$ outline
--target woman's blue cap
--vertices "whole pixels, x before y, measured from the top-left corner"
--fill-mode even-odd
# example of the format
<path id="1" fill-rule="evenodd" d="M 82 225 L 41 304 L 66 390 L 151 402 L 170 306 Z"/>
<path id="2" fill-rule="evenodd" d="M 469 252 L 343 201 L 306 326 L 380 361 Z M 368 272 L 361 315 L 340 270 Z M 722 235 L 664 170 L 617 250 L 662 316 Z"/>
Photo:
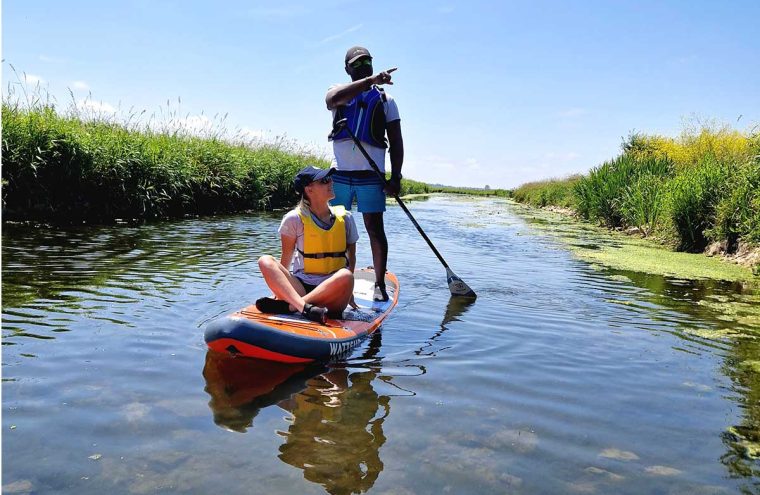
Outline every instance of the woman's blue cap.
<path id="1" fill-rule="evenodd" d="M 322 169 L 309 165 L 298 172 L 293 181 L 294 190 L 299 194 L 303 194 L 304 188 L 313 182 L 320 180 L 331 175 L 336 170 L 333 168 Z"/>

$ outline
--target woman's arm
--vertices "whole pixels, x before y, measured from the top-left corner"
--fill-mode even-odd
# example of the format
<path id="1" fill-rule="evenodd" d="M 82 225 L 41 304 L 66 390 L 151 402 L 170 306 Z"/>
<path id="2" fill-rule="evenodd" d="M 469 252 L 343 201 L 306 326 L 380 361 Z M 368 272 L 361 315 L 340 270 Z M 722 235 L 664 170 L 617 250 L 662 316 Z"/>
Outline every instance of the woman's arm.
<path id="1" fill-rule="evenodd" d="M 287 236 L 285 235 L 281 235 L 281 255 L 280 264 L 286 268 L 289 272 L 291 265 L 293 256 L 295 249 L 296 242 L 296 238 Z"/>
<path id="2" fill-rule="evenodd" d="M 356 261 L 356 244 L 354 243 L 352 244 L 348 244 L 346 252 L 348 264 L 348 269 L 353 273 L 355 269 Z"/>

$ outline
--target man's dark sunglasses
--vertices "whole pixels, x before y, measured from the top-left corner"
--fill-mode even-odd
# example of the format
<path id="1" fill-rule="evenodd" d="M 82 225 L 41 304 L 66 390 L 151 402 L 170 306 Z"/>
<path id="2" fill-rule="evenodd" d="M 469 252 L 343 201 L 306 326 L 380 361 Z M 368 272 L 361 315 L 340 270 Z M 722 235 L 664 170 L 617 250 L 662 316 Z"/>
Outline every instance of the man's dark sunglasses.
<path id="1" fill-rule="evenodd" d="M 350 67 L 355 69 L 360 67 L 363 65 L 371 66 L 372 64 L 372 59 L 370 58 L 364 58 L 356 61 L 350 64 Z"/>
<path id="2" fill-rule="evenodd" d="M 332 178 L 328 176 L 328 177 L 323 178 L 318 181 L 319 183 L 323 184 L 327 184 L 331 182 L 332 180 Z"/>

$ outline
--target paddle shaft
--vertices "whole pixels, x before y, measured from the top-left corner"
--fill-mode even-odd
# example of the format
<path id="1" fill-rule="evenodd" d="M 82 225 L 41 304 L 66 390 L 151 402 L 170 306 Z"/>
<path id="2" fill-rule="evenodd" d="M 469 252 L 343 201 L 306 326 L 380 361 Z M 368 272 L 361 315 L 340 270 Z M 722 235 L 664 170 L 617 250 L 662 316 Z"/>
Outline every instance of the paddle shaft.
<path id="1" fill-rule="evenodd" d="M 442 264 L 446 269 L 450 268 L 440 253 L 418 223 L 399 196 L 397 194 L 393 194 L 394 198 L 405 213 Z M 384 174 L 379 169 L 379 168 L 375 162 L 370 156 L 359 140 L 348 126 L 344 126 L 354 142 L 366 159 L 372 168 L 381 179 L 386 186 L 388 184 Z"/>

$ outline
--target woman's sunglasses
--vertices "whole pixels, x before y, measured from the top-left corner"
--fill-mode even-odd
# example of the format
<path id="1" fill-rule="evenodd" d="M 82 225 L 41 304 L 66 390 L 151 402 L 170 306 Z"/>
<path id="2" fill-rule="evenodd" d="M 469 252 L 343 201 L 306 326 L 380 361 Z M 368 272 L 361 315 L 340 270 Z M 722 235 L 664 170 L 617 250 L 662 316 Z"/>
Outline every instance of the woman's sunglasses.
<path id="1" fill-rule="evenodd" d="M 351 63 L 350 66 L 351 68 L 355 69 L 359 68 L 364 65 L 369 66 L 373 65 L 372 64 L 372 59 L 370 58 L 364 58 Z"/>
<path id="2" fill-rule="evenodd" d="M 326 177 L 321 179 L 318 182 L 322 184 L 327 184 L 333 181 L 331 177 Z"/>

